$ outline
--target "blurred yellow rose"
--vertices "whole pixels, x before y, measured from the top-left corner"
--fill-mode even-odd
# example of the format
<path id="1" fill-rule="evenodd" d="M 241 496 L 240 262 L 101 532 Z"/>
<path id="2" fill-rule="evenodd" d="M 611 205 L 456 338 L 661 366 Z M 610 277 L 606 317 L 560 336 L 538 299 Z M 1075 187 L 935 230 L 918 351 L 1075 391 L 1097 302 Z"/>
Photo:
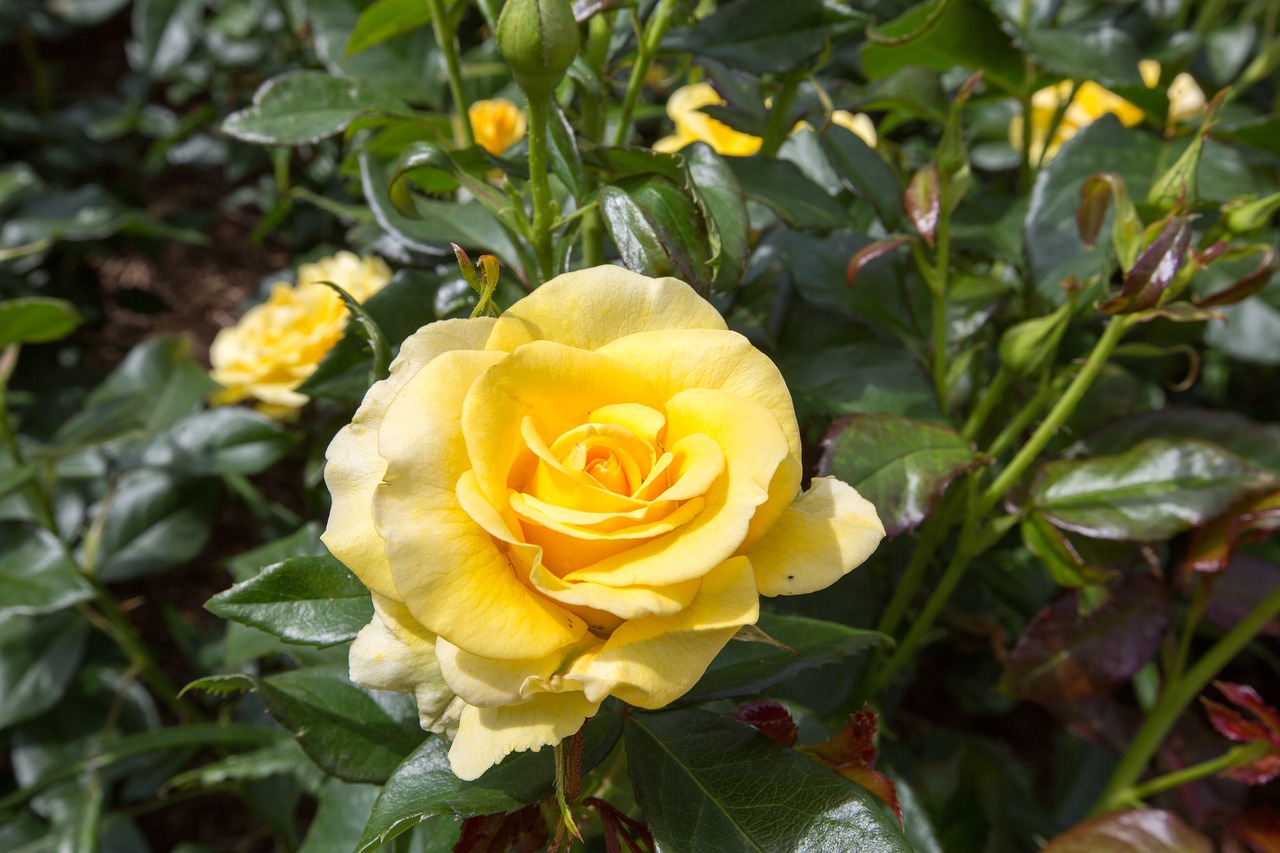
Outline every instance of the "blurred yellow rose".
<path id="1" fill-rule="evenodd" d="M 693 142 L 705 142 L 717 153 L 734 156 L 750 156 L 759 150 L 762 140 L 758 137 L 737 131 L 702 111 L 701 107 L 725 104 L 710 83 L 702 82 L 682 87 L 673 92 L 667 102 L 667 113 L 675 125 L 675 134 L 658 140 L 653 146 L 654 150 L 661 152 L 674 152 Z"/>
<path id="2" fill-rule="evenodd" d="M 525 136 L 527 127 L 526 117 L 516 104 L 508 100 L 499 98 L 498 99 L 480 100 L 471 104 L 468 113 L 476 143 L 494 156 L 500 156 L 510 147 Z"/>
<path id="3" fill-rule="evenodd" d="M 1202 113 L 1206 104 L 1205 94 L 1190 74 L 1184 72 L 1176 75 L 1167 90 L 1169 105 L 1168 121 L 1174 123 L 1192 120 Z M 1139 72 L 1147 88 L 1155 88 L 1159 83 L 1162 69 L 1158 61 L 1146 59 L 1139 62 Z"/>
<path id="4" fill-rule="evenodd" d="M 250 309 L 235 326 L 220 330 L 210 349 L 211 377 L 224 388 L 212 398 L 216 404 L 234 403 L 251 397 L 258 401 L 258 409 L 274 417 L 287 418 L 308 401 L 306 396 L 294 390 L 313 372 L 322 358 L 341 337 L 349 314 L 339 295 L 319 282 L 329 281 L 338 285 L 362 303 L 388 283 L 392 270 L 377 257 L 361 258 L 347 251 L 299 268 L 296 286 L 285 283 L 275 284 L 267 301 Z"/>
<path id="5" fill-rule="evenodd" d="M 323 541 L 371 590 L 376 614 L 350 648 L 351 678 L 364 686 L 414 693 L 424 728 L 454 737 L 449 760 L 459 778 L 474 779 L 509 753 L 554 744 L 575 733 L 609 695 L 644 709 L 665 706 L 688 691 L 738 629 L 757 620 L 759 597 L 805 593 L 825 588 L 868 557 L 884 534 L 874 508 L 843 481 L 817 477 L 803 493 L 800 437 L 790 396 L 777 368 L 688 286 L 672 278 L 652 279 L 607 266 L 559 276 L 499 317 L 436 322 L 406 340 L 388 378 L 372 387 L 352 421 L 331 443 L 325 475 L 334 502 Z"/>
<path id="6" fill-rule="evenodd" d="M 862 113 L 855 114 L 842 110 L 836 110 L 831 115 L 831 122 L 852 132 L 873 148 L 877 145 L 878 137 L 874 124 L 870 117 Z"/>

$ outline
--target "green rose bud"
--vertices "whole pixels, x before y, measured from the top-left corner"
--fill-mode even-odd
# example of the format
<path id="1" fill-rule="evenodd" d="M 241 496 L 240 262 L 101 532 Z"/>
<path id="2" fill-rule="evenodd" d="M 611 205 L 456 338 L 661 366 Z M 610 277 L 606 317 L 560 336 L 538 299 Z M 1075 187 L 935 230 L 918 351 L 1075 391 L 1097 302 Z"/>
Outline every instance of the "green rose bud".
<path id="1" fill-rule="evenodd" d="M 579 52 L 580 34 L 569 0 L 507 0 L 498 22 L 497 38 L 499 49 L 518 83 L 530 98 L 547 96 L 552 93 Z"/>

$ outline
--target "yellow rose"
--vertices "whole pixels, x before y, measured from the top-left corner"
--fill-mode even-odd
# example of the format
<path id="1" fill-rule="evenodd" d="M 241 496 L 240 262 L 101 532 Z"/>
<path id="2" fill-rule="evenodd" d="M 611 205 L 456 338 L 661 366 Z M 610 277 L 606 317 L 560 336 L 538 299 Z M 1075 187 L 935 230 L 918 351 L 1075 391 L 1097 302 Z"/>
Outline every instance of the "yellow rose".
<path id="1" fill-rule="evenodd" d="M 713 307 L 675 278 L 652 279 L 608 266 L 559 276 L 499 317 L 430 323 L 405 342 L 387 380 L 374 384 L 352 421 L 331 443 L 325 475 L 334 502 L 323 542 L 371 589 L 376 614 L 350 648 L 351 678 L 364 686 L 415 693 L 423 727 L 453 737 L 449 760 L 459 778 L 475 779 L 510 752 L 540 748 L 574 734 L 609 695 L 644 709 L 665 706 L 689 690 L 736 631 L 757 619 L 759 597 L 822 590 L 868 557 L 884 534 L 872 505 L 834 478 L 818 478 L 801 494 L 801 443 L 790 395 L 774 363 L 727 327 Z"/>
<path id="2" fill-rule="evenodd" d="M 498 156 L 502 154 L 512 145 L 525 136 L 527 124 L 525 115 L 512 101 L 501 98 L 475 101 L 469 108 L 468 113 L 476 143 L 491 154 Z"/>
<path id="3" fill-rule="evenodd" d="M 1046 162 L 1053 157 L 1064 142 L 1105 114 L 1113 114 L 1126 126 L 1133 126 L 1141 122 L 1144 114 L 1140 108 L 1092 81 L 1085 81 L 1076 90 L 1073 99 L 1071 81 L 1065 81 L 1038 91 L 1032 96 L 1032 133 L 1030 154 L 1032 163 Z M 1022 148 L 1022 119 L 1016 117 L 1010 125 L 1010 140 L 1015 148 Z M 1049 134 L 1050 125 L 1061 106 L 1069 97 L 1071 99 L 1050 139 Z"/>
<path id="4" fill-rule="evenodd" d="M 1167 90 L 1169 105 L 1168 121 L 1174 123 L 1192 120 L 1202 113 L 1206 104 L 1205 94 L 1190 74 L 1184 72 L 1176 75 Z M 1160 64 L 1154 60 L 1146 59 L 1139 62 L 1139 73 L 1148 88 L 1154 88 L 1158 85 L 1162 70 Z"/>
<path id="5" fill-rule="evenodd" d="M 872 118 L 863 113 L 853 114 L 843 110 L 835 110 L 831 116 L 831 122 L 852 132 L 873 148 L 877 145 L 878 137 Z"/>
<path id="6" fill-rule="evenodd" d="M 308 401 L 306 396 L 294 390 L 307 378 L 342 335 L 349 313 L 338 294 L 319 282 L 332 281 L 361 303 L 378 291 L 392 278 L 390 268 L 380 258 L 361 258 L 348 251 L 299 268 L 296 286 L 278 282 L 266 302 L 250 309 L 235 326 L 220 330 L 210 349 L 211 377 L 224 388 L 212 398 L 216 404 L 234 403 L 249 398 L 257 399 L 259 409 L 275 417 L 287 418 Z"/>
<path id="7" fill-rule="evenodd" d="M 719 154 L 737 156 L 748 156 L 754 154 L 760 149 L 762 139 L 738 131 L 702 112 L 701 107 L 725 104 L 710 83 L 702 82 L 683 87 L 672 93 L 667 102 L 667 112 L 675 125 L 675 134 L 658 140 L 652 148 L 661 152 L 674 152 L 693 142 L 705 142 Z"/>

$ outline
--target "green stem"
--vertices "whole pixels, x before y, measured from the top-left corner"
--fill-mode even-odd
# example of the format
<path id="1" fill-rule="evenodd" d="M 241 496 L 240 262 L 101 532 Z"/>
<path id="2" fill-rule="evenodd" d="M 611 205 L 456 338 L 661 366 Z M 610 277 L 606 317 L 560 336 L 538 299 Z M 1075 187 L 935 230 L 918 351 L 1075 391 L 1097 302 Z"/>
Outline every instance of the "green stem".
<path id="1" fill-rule="evenodd" d="M 1267 741 L 1259 741 L 1237 746 L 1217 758 L 1205 761 L 1158 777 L 1147 782 L 1119 793 L 1115 800 L 1126 802 L 1139 802 L 1164 792 L 1237 767 L 1248 764 L 1267 755 L 1273 747 Z"/>
<path id="2" fill-rule="evenodd" d="M 36 517 L 39 524 L 47 530 L 56 533 L 56 525 L 53 513 L 51 497 L 38 480 L 35 474 L 31 476 L 23 487 L 29 504 Z M 19 468 L 26 465 L 27 461 L 13 429 L 7 404 L 7 388 L 0 383 L 0 442 Z"/>
<path id="3" fill-rule="evenodd" d="M 1132 321 L 1122 315 L 1111 319 L 1085 363 L 1041 424 L 998 477 L 982 494 L 972 512 L 975 517 L 984 517 L 1009 489 L 1026 471 L 1075 409 L 1106 363 Z"/>
<path id="4" fill-rule="evenodd" d="M 604 262 L 604 239 L 605 231 L 601 212 L 596 205 L 583 214 L 581 234 L 582 257 L 583 265 L 588 268 L 600 265 Z M 585 55 L 587 63 L 595 72 L 598 79 L 602 81 L 606 79 L 605 66 L 612 31 L 605 15 L 595 15 L 590 19 Z M 596 141 L 603 141 L 605 134 L 605 111 L 602 98 L 586 97 L 582 103 L 582 124 L 584 136 Z M 593 172 L 587 174 L 586 197 L 591 198 L 598 184 Z"/>
<path id="5" fill-rule="evenodd" d="M 436 41 L 445 58 L 448 80 L 454 108 L 455 142 L 469 146 L 476 144 L 469 116 L 469 105 L 464 88 L 456 34 L 456 23 L 446 15 L 443 0 L 426 0 L 432 12 L 432 25 Z"/>
<path id="6" fill-rule="evenodd" d="M 547 151 L 548 137 L 548 117 L 550 106 L 550 95 L 530 95 L 528 99 L 528 122 L 529 126 L 528 151 L 533 212 L 531 225 L 535 255 L 543 283 L 556 275 L 551 230 L 555 216 L 549 181 L 549 172 Z"/>
<path id="7" fill-rule="evenodd" d="M 1007 451 L 1017 439 L 1040 414 L 1051 400 L 1056 385 L 1046 376 L 1033 396 L 1014 416 L 988 447 L 985 455 L 996 460 Z"/>
<path id="8" fill-rule="evenodd" d="M 1175 656 L 1166 675 L 1166 683 L 1173 686 L 1180 680 L 1190 653 L 1190 649 L 1198 624 L 1206 612 L 1213 584 L 1206 582 L 1204 576 L 1197 574 L 1197 585 L 1185 619 Z"/>
<path id="9" fill-rule="evenodd" d="M 616 147 L 625 145 L 630 137 L 632 120 L 637 103 L 650 67 L 678 4 L 675 0 L 661 0 L 646 24 L 637 51 L 636 59 L 632 69 L 618 122 L 615 128 L 613 143 Z"/>
<path id="10" fill-rule="evenodd" d="M 787 116 L 802 79 L 802 75 L 794 74 L 784 78 L 783 87 L 774 98 L 763 131 L 761 147 L 759 153 L 762 157 L 771 158 L 775 157 L 782 144 L 789 134 L 792 125 L 787 123 Z"/>
<path id="11" fill-rule="evenodd" d="M 947 376 L 948 368 L 948 327 L 946 314 L 950 248 L 949 225 L 949 214 L 945 214 L 939 218 L 936 233 L 936 256 L 931 288 L 933 297 L 932 314 L 932 343 L 933 355 L 932 372 L 935 389 L 940 404 L 944 412 L 948 410 Z"/>
<path id="12" fill-rule="evenodd" d="M 1122 792 L 1132 788 L 1170 730 L 1186 708 L 1203 690 L 1206 685 L 1264 628 L 1280 614 L 1280 589 L 1276 589 L 1265 598 L 1229 632 L 1221 637 L 1178 681 L 1162 694 L 1134 737 L 1093 810 L 1093 815 L 1108 811 L 1116 805 Z"/>
<path id="13" fill-rule="evenodd" d="M 1014 378 L 1014 374 L 1002 365 L 979 399 L 962 430 L 963 437 L 970 441 L 975 441 L 991 413 L 1004 397 Z"/>

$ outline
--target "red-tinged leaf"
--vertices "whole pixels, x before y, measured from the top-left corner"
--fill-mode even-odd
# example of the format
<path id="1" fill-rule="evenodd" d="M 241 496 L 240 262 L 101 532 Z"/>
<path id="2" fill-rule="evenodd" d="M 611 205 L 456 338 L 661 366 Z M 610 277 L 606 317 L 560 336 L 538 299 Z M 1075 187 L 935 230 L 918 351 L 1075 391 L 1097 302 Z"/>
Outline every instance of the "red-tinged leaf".
<path id="1" fill-rule="evenodd" d="M 1280 853 L 1280 815 L 1270 809 L 1256 808 L 1236 818 L 1228 828 L 1227 836 L 1248 847 L 1254 853 Z"/>
<path id="2" fill-rule="evenodd" d="M 1215 681 L 1214 686 L 1232 703 L 1253 713 L 1260 723 L 1271 733 L 1270 740 L 1280 746 L 1280 713 L 1265 702 L 1254 688 L 1248 685 L 1219 681 Z"/>
<path id="3" fill-rule="evenodd" d="M 1238 303 L 1258 293 L 1268 283 L 1278 264 L 1278 255 L 1272 247 L 1263 245 L 1251 248 L 1261 253 L 1262 257 L 1255 269 L 1244 275 L 1223 289 L 1197 300 L 1196 304 L 1202 307 L 1214 307 Z"/>
<path id="4" fill-rule="evenodd" d="M 1225 241 L 1218 241 L 1203 251 L 1193 248 L 1190 251 L 1191 256 L 1194 261 L 1202 267 L 1207 266 L 1213 263 L 1217 260 L 1228 250 L 1229 246 Z"/>
<path id="5" fill-rule="evenodd" d="M 846 767 L 837 771 L 844 777 L 874 794 L 892 808 L 900 823 L 903 823 L 903 813 L 894 782 L 884 775 L 875 770 L 863 767 Z"/>
<path id="6" fill-rule="evenodd" d="M 644 843 L 644 848 L 651 852 L 655 850 L 652 834 L 645 825 L 631 818 L 603 799 L 592 797 L 583 800 L 584 805 L 596 809 L 605 832 L 604 837 L 607 853 L 622 853 L 619 839 L 626 843 L 630 853 L 643 853 L 640 842 Z"/>
<path id="7" fill-rule="evenodd" d="M 1256 786 L 1265 784 L 1280 776 L 1280 754 L 1268 754 L 1257 760 L 1241 766 L 1236 767 L 1224 772 L 1223 776 L 1246 785 Z"/>
<path id="8" fill-rule="evenodd" d="M 1239 544 L 1258 541 L 1267 537 L 1280 527 L 1280 492 L 1273 492 L 1231 513 L 1192 530 L 1188 538 L 1187 551 L 1182 564 L 1183 569 L 1206 573 L 1220 573 L 1230 565 Z"/>
<path id="9" fill-rule="evenodd" d="M 726 716 L 751 726 L 762 732 L 773 740 L 786 746 L 794 746 L 798 736 L 798 729 L 795 722 L 786 708 L 775 702 L 764 700 L 743 705 Z"/>
<path id="10" fill-rule="evenodd" d="M 1222 704 L 1202 697 L 1201 701 L 1212 726 L 1225 737 L 1238 742 L 1252 742 L 1266 739 L 1269 733 L 1264 726 L 1257 722 L 1246 719 L 1241 713 Z"/>
<path id="11" fill-rule="evenodd" d="M 535 853 L 546 845 L 548 838 L 545 822 L 538 805 L 534 804 L 511 813 L 499 813 L 470 817 L 463 822 L 459 840 L 453 848 L 453 853 L 505 853 L 510 850 L 516 853 Z"/>
<path id="12" fill-rule="evenodd" d="M 880 752 L 874 743 L 879 718 L 866 704 L 862 709 L 854 713 L 838 733 L 828 740 L 814 746 L 802 748 L 804 752 L 838 770 L 854 767 L 873 768 Z"/>
<path id="13" fill-rule="evenodd" d="M 941 201 L 939 177 L 936 165 L 931 163 L 917 171 L 910 181 L 904 198 L 906 211 L 917 231 L 929 246 L 933 246 L 941 211 Z"/>
<path id="14" fill-rule="evenodd" d="M 849 260 L 846 271 L 846 279 L 848 287 L 853 288 L 858 275 L 867 264 L 900 247 L 911 243 L 912 238 L 905 236 L 898 236 L 890 238 L 874 241 L 858 250 Z"/>
<path id="15" fill-rule="evenodd" d="M 1155 655 L 1174 615 L 1174 606 L 1164 585 L 1144 575 L 1130 575 L 1109 590 L 1105 602 L 1085 614 L 1079 594 L 1073 591 L 1060 597 L 1033 618 L 1009 655 L 1001 685 L 1010 695 L 1046 704 L 1073 702 L 1108 691 L 1130 678 Z"/>
<path id="16" fill-rule="evenodd" d="M 1105 219 L 1109 200 L 1114 198 L 1116 211 L 1112 232 L 1112 244 L 1122 268 L 1127 271 L 1133 266 L 1141 246 L 1143 227 L 1128 193 L 1124 180 L 1118 173 L 1095 173 L 1082 184 L 1080 192 L 1081 201 L 1076 214 L 1077 227 L 1082 241 L 1089 249 L 1093 248 Z"/>
<path id="17" fill-rule="evenodd" d="M 1174 813 L 1155 809 L 1136 809 L 1108 813 L 1080 824 L 1057 836 L 1041 849 L 1040 853 L 1213 853 L 1213 845 L 1207 837 L 1189 826 Z"/>
<path id="18" fill-rule="evenodd" d="M 1280 565 L 1247 555 L 1237 555 L 1230 564 L 1227 570 L 1214 577 L 1212 590 L 1206 612 L 1206 620 L 1217 629 L 1224 632 L 1230 629 L 1256 607 L 1257 603 L 1280 586 Z M 1274 620 L 1260 631 L 1261 636 L 1280 637 L 1280 624 Z"/>
<path id="19" fill-rule="evenodd" d="M 1158 235 L 1141 253 L 1125 276 L 1120 293 L 1098 305 L 1100 311 L 1110 315 L 1135 313 L 1155 307 L 1163 293 L 1185 262 L 1192 235 L 1191 225 L 1185 220 L 1177 217 L 1169 217 Z"/>

